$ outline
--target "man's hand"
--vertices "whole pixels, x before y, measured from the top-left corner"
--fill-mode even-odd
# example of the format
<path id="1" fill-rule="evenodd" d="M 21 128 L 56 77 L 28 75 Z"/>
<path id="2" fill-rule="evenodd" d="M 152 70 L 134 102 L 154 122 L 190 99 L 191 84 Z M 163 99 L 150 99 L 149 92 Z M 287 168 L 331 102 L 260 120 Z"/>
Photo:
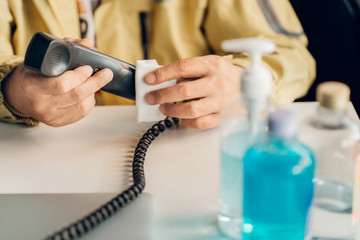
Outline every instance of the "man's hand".
<path id="1" fill-rule="evenodd" d="M 216 55 L 210 55 L 202 57 L 197 57 L 185 59 L 172 63 L 147 74 L 145 79 L 147 83 L 152 85 L 161 83 L 169 80 L 176 79 L 180 82 L 185 80 L 189 81 L 177 85 L 151 92 L 146 95 L 146 99 L 149 104 L 161 104 L 160 111 L 165 115 L 171 117 L 176 117 L 182 119 L 182 123 L 186 126 L 198 129 L 203 129 L 217 127 L 220 123 L 220 112 L 230 103 L 235 100 L 240 89 L 240 75 L 242 68 L 233 65 L 226 60 Z"/>
<path id="2" fill-rule="evenodd" d="M 37 120 L 54 127 L 63 126 L 77 121 L 86 116 L 91 111 L 95 104 L 95 100 L 94 96 L 95 92 L 112 80 L 114 74 L 108 69 L 104 69 L 91 76 L 94 70 L 89 66 L 82 66 L 66 72 L 60 76 L 55 78 L 49 78 L 26 68 L 22 64 L 17 66 L 13 73 L 7 77 L 4 88 L 6 99 L 10 105 L 18 111 Z M 65 39 L 87 47 L 92 47 L 93 43 L 90 39 L 85 39 L 81 40 Z"/>

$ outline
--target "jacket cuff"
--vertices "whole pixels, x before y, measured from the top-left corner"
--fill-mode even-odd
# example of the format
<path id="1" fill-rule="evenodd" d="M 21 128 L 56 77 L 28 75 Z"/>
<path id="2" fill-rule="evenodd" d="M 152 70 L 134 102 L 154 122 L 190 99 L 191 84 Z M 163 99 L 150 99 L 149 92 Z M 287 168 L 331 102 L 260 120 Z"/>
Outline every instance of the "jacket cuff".
<path id="1" fill-rule="evenodd" d="M 0 72 L 0 121 L 12 123 L 16 123 L 23 124 L 30 126 L 34 126 L 40 123 L 36 120 L 21 113 L 12 107 L 6 100 L 3 93 L 3 89 L 4 91 L 3 85 L 4 81 L 9 74 L 21 63 L 23 62 L 23 58 L 22 58 L 18 56 L 12 56 L 5 60 L 1 59 Z"/>

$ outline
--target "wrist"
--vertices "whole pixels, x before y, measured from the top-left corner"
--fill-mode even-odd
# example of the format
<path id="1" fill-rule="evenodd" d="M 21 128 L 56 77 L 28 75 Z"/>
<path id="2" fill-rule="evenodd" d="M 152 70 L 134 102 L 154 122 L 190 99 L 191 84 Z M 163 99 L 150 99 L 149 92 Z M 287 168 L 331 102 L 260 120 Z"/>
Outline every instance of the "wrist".
<path id="1" fill-rule="evenodd" d="M 11 101 L 11 97 L 10 99 L 9 96 L 11 91 L 9 89 L 9 82 L 13 80 L 10 79 L 13 78 L 15 74 L 16 76 L 16 70 L 17 72 L 18 68 L 21 68 L 21 64 L 19 65 L 13 69 L 13 71 L 4 78 L 1 84 L 1 91 L 3 95 L 3 103 L 8 110 L 13 114 L 18 117 L 28 118 L 29 116 L 21 112 L 15 108 Z"/>

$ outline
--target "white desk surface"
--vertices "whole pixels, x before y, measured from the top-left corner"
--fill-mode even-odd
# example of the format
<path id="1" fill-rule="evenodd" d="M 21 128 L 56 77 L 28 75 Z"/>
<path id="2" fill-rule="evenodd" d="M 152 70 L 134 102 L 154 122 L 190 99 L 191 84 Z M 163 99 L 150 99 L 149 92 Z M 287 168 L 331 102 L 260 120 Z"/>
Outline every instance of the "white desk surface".
<path id="1" fill-rule="evenodd" d="M 124 189 L 126 183 L 126 172 L 132 167 L 128 164 L 132 159 L 133 150 L 139 138 L 153 124 L 136 124 L 135 106 L 104 106 L 95 108 L 87 117 L 76 123 L 65 127 L 53 128 L 42 124 L 32 128 L 8 124 L 0 122 L 0 194 L 0 198 L 6 194 L 29 194 L 40 199 L 53 194 L 75 194 L 117 193 Z M 145 167 L 146 186 L 145 191 L 153 197 L 154 211 L 154 240 L 183 239 L 199 240 L 228 239 L 219 233 L 216 222 L 219 181 L 219 128 L 201 131 L 190 129 L 183 128 L 165 131 L 151 144 L 146 156 Z M 301 119 L 306 117 L 314 112 L 316 104 L 312 103 L 296 103 L 286 107 L 295 111 Z M 0 220 L 7 217 L 2 215 L 0 205 Z M 35 218 L 32 224 L 37 224 Z"/>

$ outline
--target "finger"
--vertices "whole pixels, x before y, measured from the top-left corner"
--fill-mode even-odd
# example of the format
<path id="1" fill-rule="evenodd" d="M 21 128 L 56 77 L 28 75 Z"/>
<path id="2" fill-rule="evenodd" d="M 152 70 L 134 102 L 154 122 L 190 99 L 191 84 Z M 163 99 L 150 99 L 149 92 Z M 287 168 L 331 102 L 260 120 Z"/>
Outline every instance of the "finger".
<path id="1" fill-rule="evenodd" d="M 145 97 L 148 103 L 154 105 L 159 104 L 176 102 L 193 99 L 198 98 L 206 97 L 214 92 L 213 82 L 209 81 L 206 77 L 197 80 L 191 81 L 186 82 L 169 87 L 150 92 Z"/>
<path id="2" fill-rule="evenodd" d="M 45 78 L 38 79 L 38 82 L 43 90 L 43 92 L 49 95 L 62 94 L 67 92 L 79 86 L 88 79 L 92 75 L 93 71 L 92 67 L 91 67 L 87 65 L 86 66 L 82 66 L 77 68 L 73 70 L 66 71 L 65 73 L 58 77 L 54 78 L 49 78 L 43 79 Z"/>
<path id="3" fill-rule="evenodd" d="M 62 107 L 67 107 L 78 103 L 91 96 L 97 91 L 113 79 L 113 74 L 111 70 L 109 69 L 103 69 L 95 74 L 78 87 L 74 88 L 67 92 L 54 97 L 54 104 L 58 104 Z"/>
<path id="4" fill-rule="evenodd" d="M 220 113 L 213 113 L 211 114 L 210 114 L 193 119 L 181 119 L 181 124 L 184 126 L 192 128 L 201 130 L 206 129 L 212 128 L 216 127 L 220 125 Z"/>
<path id="5" fill-rule="evenodd" d="M 201 77 L 207 73 L 210 68 L 210 66 L 206 60 L 202 57 L 195 57 L 193 58 L 183 59 L 157 69 L 149 73 L 145 77 L 145 81 L 149 84 L 153 85 L 157 84 L 174 79 L 183 78 Z"/>
<path id="6" fill-rule="evenodd" d="M 191 101 L 184 103 L 179 103 L 175 104 L 167 103 L 160 105 L 160 110 L 165 116 L 174 117 L 185 119 L 190 119 L 197 118 L 204 115 L 210 114 L 216 112 L 220 110 L 220 106 L 218 102 L 214 99 L 210 97 L 206 97 L 198 100 Z"/>
<path id="7" fill-rule="evenodd" d="M 54 127 L 58 127 L 67 125 L 75 122 L 83 118 L 88 115 L 89 112 L 94 108 L 95 104 L 95 100 L 94 96 L 89 96 L 89 97 L 78 103 L 69 107 L 60 109 L 57 111 L 58 115 L 54 120 L 48 123 L 45 124 L 47 124 Z"/>
<path id="8" fill-rule="evenodd" d="M 88 48 L 93 48 L 94 46 L 94 40 L 93 40 L 89 38 L 83 38 L 85 39 L 76 40 L 74 43 L 81 45 Z"/>
<path id="9" fill-rule="evenodd" d="M 64 40 L 78 44 L 84 46 L 88 48 L 93 48 L 94 44 L 94 41 L 91 39 L 90 38 L 78 39 L 67 37 L 65 38 L 64 39 Z"/>

